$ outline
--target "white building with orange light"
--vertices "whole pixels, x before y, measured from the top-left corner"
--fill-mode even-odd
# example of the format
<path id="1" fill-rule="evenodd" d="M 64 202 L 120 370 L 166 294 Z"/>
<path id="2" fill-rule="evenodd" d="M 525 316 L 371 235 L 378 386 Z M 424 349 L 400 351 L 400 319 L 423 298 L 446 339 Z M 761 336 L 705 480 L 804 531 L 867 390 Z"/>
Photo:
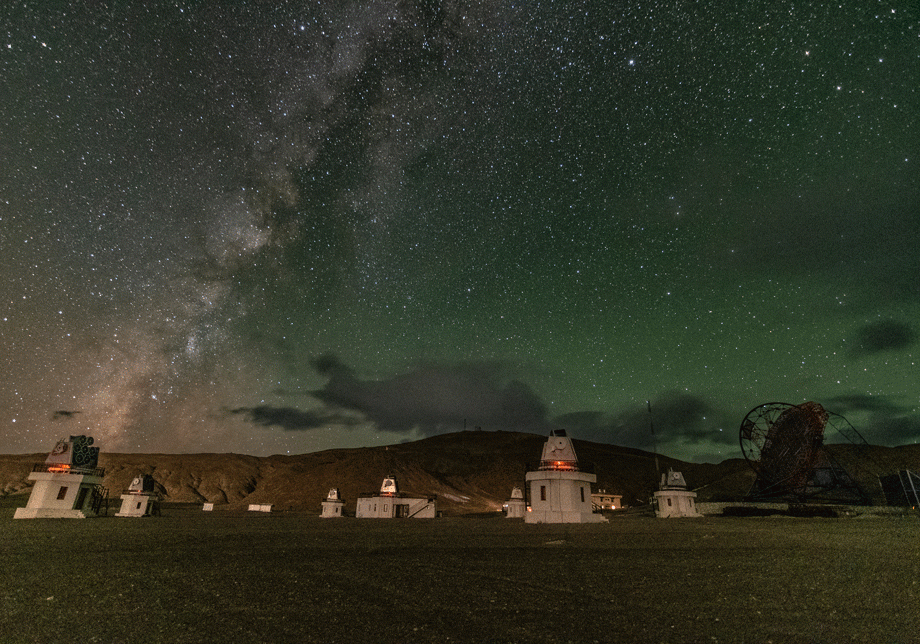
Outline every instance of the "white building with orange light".
<path id="1" fill-rule="evenodd" d="M 591 485 L 596 482 L 596 474 L 580 471 L 572 443 L 564 430 L 552 430 L 544 446 L 540 464 L 538 470 L 527 472 L 525 476 L 530 496 L 530 511 L 525 514 L 525 523 L 584 523 L 603 522 L 607 520 L 604 516 L 593 511 Z"/>
<path id="2" fill-rule="evenodd" d="M 104 470 L 97 467 L 99 447 L 91 447 L 94 438 L 81 435 L 60 440 L 43 463 L 35 465 L 28 477 L 34 484 L 26 507 L 16 509 L 14 519 L 51 518 L 84 518 L 97 516 L 107 501 L 107 492 L 102 485 Z"/>
<path id="3" fill-rule="evenodd" d="M 398 492 L 397 480 L 390 476 L 383 480 L 379 493 L 362 495 L 357 499 L 356 518 L 435 518 L 437 514 L 437 500 L 435 496 L 419 497 Z"/>

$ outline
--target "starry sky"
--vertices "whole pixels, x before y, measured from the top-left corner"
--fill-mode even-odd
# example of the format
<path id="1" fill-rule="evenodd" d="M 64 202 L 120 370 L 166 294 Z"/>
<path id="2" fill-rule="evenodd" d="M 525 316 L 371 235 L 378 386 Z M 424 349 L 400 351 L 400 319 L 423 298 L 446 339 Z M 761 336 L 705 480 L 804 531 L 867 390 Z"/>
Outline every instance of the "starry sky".
<path id="1" fill-rule="evenodd" d="M 915 1 L 769 2 L 535 2 L 438 0 L 361 2 L 67 2 L 10 0 L 0 13 L 0 453 L 44 452 L 63 436 L 89 433 L 104 452 L 234 452 L 259 455 L 390 444 L 461 429 L 545 432 L 562 426 L 577 438 L 659 451 L 684 460 L 716 462 L 739 455 L 738 426 L 749 410 L 763 403 L 816 401 L 846 418 L 874 445 L 916 444 L 920 436 L 920 9 Z"/>

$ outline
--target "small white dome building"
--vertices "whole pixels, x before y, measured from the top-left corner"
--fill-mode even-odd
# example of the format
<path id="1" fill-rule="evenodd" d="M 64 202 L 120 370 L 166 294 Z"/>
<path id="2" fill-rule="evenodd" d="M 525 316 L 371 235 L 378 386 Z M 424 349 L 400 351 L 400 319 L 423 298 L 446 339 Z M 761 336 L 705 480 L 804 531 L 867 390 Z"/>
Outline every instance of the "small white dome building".
<path id="1" fill-rule="evenodd" d="M 338 488 L 331 488 L 326 498 L 322 503 L 322 507 L 321 518 L 340 518 L 344 516 L 343 510 L 344 506 L 344 501 L 340 496 Z"/>
<path id="2" fill-rule="evenodd" d="M 160 496 L 155 487 L 155 482 L 151 474 L 141 474 L 134 478 L 128 489 L 121 495 L 122 505 L 115 517 L 143 517 L 160 515 Z"/>
<path id="3" fill-rule="evenodd" d="M 655 508 L 656 516 L 660 518 L 683 517 L 698 517 L 702 516 L 697 510 L 695 506 L 696 493 L 688 490 L 682 473 L 669 470 L 667 474 L 662 474 L 660 489 L 654 493 L 653 501 Z"/>
<path id="4" fill-rule="evenodd" d="M 506 518 L 524 518 L 526 513 L 526 504 L 524 498 L 523 491 L 518 487 L 514 487 L 512 490 L 510 499 L 507 500 L 504 505 L 506 510 Z"/>
<path id="5" fill-rule="evenodd" d="M 590 523 L 608 521 L 603 515 L 593 512 L 591 485 L 596 482 L 596 474 L 580 471 L 572 443 L 563 429 L 552 431 L 544 446 L 539 470 L 527 472 L 525 477 L 530 493 L 531 511 L 525 513 L 525 523 Z"/>

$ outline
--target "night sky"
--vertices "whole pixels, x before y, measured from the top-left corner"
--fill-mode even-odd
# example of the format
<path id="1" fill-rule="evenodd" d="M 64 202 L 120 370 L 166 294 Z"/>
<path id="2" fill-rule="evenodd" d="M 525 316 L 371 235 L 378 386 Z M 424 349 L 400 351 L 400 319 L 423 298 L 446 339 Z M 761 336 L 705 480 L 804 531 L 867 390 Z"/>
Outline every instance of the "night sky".
<path id="1" fill-rule="evenodd" d="M 920 7 L 916 1 L 823 3 L 747 2 L 206 2 L 11 2 L 0 11 L 0 453 L 44 452 L 69 434 L 91 434 L 103 452 L 235 452 L 259 455 L 390 444 L 461 429 L 545 432 L 561 427 L 577 438 L 648 449 L 686 460 L 714 462 L 739 455 L 738 426 L 749 410 L 763 403 L 816 401 L 848 419 L 872 444 L 897 445 L 920 441 Z"/>

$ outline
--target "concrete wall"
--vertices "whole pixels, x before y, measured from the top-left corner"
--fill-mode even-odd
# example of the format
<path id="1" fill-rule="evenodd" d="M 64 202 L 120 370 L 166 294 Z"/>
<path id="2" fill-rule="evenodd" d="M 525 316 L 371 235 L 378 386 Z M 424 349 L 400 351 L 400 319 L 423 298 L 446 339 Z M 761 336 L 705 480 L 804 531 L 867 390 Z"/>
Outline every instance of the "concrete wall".
<path id="1" fill-rule="evenodd" d="M 435 518 L 437 512 L 435 499 L 406 497 L 372 496 L 374 497 L 358 497 L 356 511 L 356 518 Z"/>
<path id="2" fill-rule="evenodd" d="M 122 505 L 119 511 L 115 516 L 120 517 L 140 517 L 151 516 L 156 507 L 158 500 L 157 495 L 145 494 L 121 494 Z"/>
<path id="3" fill-rule="evenodd" d="M 340 500 L 327 500 L 322 502 L 321 518 L 339 518 L 343 516 L 344 501 Z"/>
<path id="4" fill-rule="evenodd" d="M 102 478 L 83 474 L 52 472 L 33 472 L 28 477 L 35 482 L 26 507 L 17 509 L 14 518 L 83 518 L 96 515 L 92 510 L 92 494 L 94 487 L 102 482 Z"/>
<path id="5" fill-rule="evenodd" d="M 682 517 L 697 517 L 702 516 L 697 510 L 695 506 L 695 501 L 696 493 L 686 490 L 662 490 L 654 493 L 657 504 L 656 514 L 659 518 Z"/>
<path id="6" fill-rule="evenodd" d="M 591 494 L 591 484 L 596 481 L 596 475 L 588 473 L 575 471 L 548 470 L 527 472 L 526 479 L 530 493 L 531 512 L 525 513 L 525 523 L 582 523 L 607 521 L 602 515 L 593 513 Z"/>
<path id="7" fill-rule="evenodd" d="M 408 518 L 437 518 L 437 509 L 436 500 L 433 498 L 421 498 L 412 500 L 416 502 L 410 504 Z"/>
<path id="8" fill-rule="evenodd" d="M 789 502 L 751 502 L 735 501 L 733 502 L 704 502 L 696 504 L 697 511 L 706 516 L 717 516 L 722 515 L 725 507 L 770 510 L 786 513 L 789 509 Z M 916 511 L 903 507 L 877 506 L 851 506 L 829 505 L 840 517 L 854 517 L 915 515 Z"/>

